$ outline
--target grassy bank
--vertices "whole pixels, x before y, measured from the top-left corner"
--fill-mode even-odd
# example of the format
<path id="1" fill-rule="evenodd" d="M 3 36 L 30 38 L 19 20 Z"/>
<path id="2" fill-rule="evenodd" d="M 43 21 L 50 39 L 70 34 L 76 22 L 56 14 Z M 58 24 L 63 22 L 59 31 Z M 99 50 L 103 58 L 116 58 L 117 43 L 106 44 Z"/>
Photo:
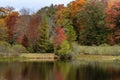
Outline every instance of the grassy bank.
<path id="1" fill-rule="evenodd" d="M 9 56 L 11 57 L 0 57 L 0 62 L 6 62 L 17 61 L 21 61 L 26 60 L 26 58 L 17 56 L 15 57 Z"/>
<path id="2" fill-rule="evenodd" d="M 113 61 L 120 60 L 120 56 L 109 56 L 97 55 L 80 55 L 76 57 L 76 60 L 80 60 L 83 61 L 81 60 L 86 61 Z"/>
<path id="3" fill-rule="evenodd" d="M 31 61 L 29 62 L 34 61 L 54 61 L 57 59 L 53 58 L 56 56 L 53 54 L 23 54 L 19 56 L 17 56 L 11 57 L 13 56 L 9 57 L 0 57 L 0 62 L 4 62 L 5 60 L 5 62 L 14 61 L 24 61 L 22 62 L 26 61 L 24 62 L 28 61 L 27 62 Z M 82 62 L 83 61 L 90 61 L 88 62 L 96 61 L 100 62 L 111 61 L 120 61 L 120 56 L 110 56 L 96 55 L 87 55 L 81 54 L 79 55 L 74 59 Z"/>
<path id="4" fill-rule="evenodd" d="M 73 57 L 73 59 L 84 61 L 84 60 L 89 61 L 120 61 L 120 46 L 111 46 L 107 45 L 95 46 L 84 46 L 76 45 L 78 46 L 73 46 L 73 50 L 70 54 L 71 57 Z M 53 54 L 55 53 L 22 53 L 18 54 L 20 53 L 14 53 L 18 55 L 17 56 L 12 53 L 2 53 L 2 56 L 0 57 L 0 61 L 54 61 L 56 57 L 57 56 Z M 11 57 L 3 57 L 7 55 L 7 56 L 11 55 L 9 56 Z"/>
<path id="5" fill-rule="evenodd" d="M 0 57 L 0 61 L 54 61 L 54 59 L 55 55 L 53 54 L 48 53 L 44 54 L 37 53 L 39 54 L 35 53 L 25 53 L 21 54 L 17 56 L 2 56 Z"/>

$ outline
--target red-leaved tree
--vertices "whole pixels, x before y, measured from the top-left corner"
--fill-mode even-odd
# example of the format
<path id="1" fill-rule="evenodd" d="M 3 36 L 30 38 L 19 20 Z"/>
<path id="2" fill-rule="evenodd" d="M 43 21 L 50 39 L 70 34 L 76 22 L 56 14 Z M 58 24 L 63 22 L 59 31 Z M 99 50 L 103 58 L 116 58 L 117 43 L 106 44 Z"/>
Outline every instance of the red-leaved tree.
<path id="1" fill-rule="evenodd" d="M 26 31 L 26 36 L 28 40 L 29 46 L 31 47 L 35 46 L 36 42 L 39 38 L 40 33 L 39 32 L 40 18 L 37 16 L 33 16 L 33 17 L 28 24 Z"/>
<path id="2" fill-rule="evenodd" d="M 56 37 L 55 41 L 57 45 L 60 45 L 63 41 L 67 39 L 67 38 L 65 34 L 64 29 L 58 26 L 58 28 L 57 26 L 55 30 L 56 32 Z"/>
<path id="3" fill-rule="evenodd" d="M 106 12 L 106 17 L 107 27 L 111 30 L 111 34 L 109 36 L 110 43 L 113 45 L 113 44 L 117 44 L 120 43 L 120 0 L 116 0 L 113 5 L 112 4 L 110 8 L 109 6 Z"/>

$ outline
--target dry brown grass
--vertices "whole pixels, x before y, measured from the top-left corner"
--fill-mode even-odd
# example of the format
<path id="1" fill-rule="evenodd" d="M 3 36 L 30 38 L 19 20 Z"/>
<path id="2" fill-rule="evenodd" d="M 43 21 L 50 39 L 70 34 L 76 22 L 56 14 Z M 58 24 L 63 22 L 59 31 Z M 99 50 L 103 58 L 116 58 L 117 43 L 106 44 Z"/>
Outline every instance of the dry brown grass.
<path id="1" fill-rule="evenodd" d="M 21 54 L 20 57 L 24 57 L 26 61 L 54 61 L 54 59 L 55 55 L 51 53 L 47 53 L 43 54 L 37 53 L 38 54 L 34 53 L 27 53 L 29 54 L 24 53 L 26 54 Z"/>

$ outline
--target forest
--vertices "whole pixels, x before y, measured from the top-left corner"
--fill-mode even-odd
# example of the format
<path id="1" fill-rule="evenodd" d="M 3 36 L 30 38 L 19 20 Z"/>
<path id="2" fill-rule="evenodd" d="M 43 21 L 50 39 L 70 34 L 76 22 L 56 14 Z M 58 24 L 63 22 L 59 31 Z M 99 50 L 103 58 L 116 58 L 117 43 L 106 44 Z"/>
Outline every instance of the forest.
<path id="1" fill-rule="evenodd" d="M 86 46 L 90 47 L 97 46 L 115 46 L 119 47 L 118 50 L 119 55 L 120 53 L 120 24 L 120 0 L 76 0 L 71 2 L 65 6 L 63 4 L 55 5 L 52 4 L 49 6 L 44 7 L 35 12 L 27 8 L 22 8 L 21 10 L 17 11 L 13 7 L 9 6 L 5 7 L 0 7 L 0 55 L 6 55 L 1 53 L 6 53 L 7 55 L 11 55 L 13 53 L 28 53 L 26 52 L 33 53 L 54 53 L 61 56 L 64 56 L 70 53 L 75 53 L 76 50 L 78 46 Z M 109 48 L 110 51 L 113 48 Z"/>

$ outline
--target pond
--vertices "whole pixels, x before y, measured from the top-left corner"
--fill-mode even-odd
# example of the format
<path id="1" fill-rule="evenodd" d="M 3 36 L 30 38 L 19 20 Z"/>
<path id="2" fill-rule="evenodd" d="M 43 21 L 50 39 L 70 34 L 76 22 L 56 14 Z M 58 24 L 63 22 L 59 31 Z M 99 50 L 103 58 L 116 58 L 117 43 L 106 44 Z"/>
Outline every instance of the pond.
<path id="1" fill-rule="evenodd" d="M 120 63 L 116 62 L 106 62 L 108 63 L 102 62 L 86 62 L 76 61 L 64 62 L 57 61 L 53 62 L 0 62 L 0 80 L 120 80 Z"/>

